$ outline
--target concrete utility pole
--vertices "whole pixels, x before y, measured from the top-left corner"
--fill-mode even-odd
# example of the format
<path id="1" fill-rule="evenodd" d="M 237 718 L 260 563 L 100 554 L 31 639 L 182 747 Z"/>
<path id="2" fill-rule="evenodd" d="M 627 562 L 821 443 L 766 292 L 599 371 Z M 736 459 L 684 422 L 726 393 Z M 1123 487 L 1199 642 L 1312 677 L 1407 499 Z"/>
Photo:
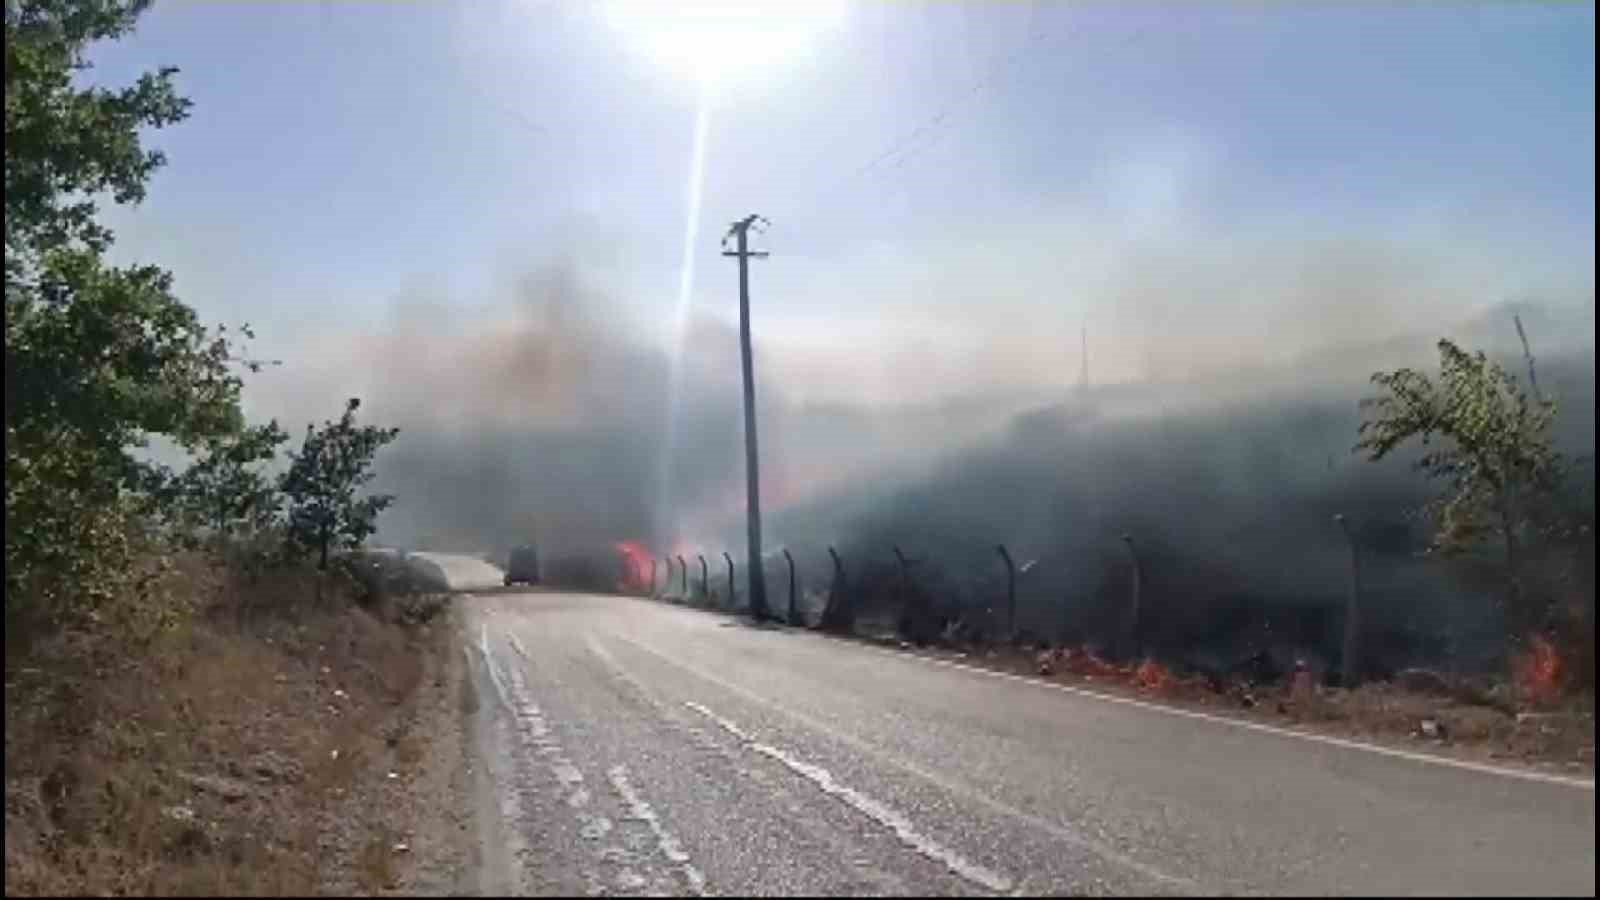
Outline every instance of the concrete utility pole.
<path id="1" fill-rule="evenodd" d="M 753 619 L 762 620 L 768 616 L 764 569 L 762 565 L 757 430 L 749 306 L 748 265 L 749 258 L 766 258 L 767 252 L 751 251 L 748 247 L 748 232 L 753 225 L 766 224 L 766 220 L 755 213 L 733 222 L 723 240 L 724 256 L 737 257 L 739 264 L 740 333 L 743 379 L 743 393 L 747 487 L 747 526 L 749 571 L 748 575 L 750 608 Z M 736 250 L 726 250 L 730 238 L 736 240 Z"/>
<path id="2" fill-rule="evenodd" d="M 1080 360 L 1081 366 L 1079 388 L 1080 394 L 1086 394 L 1089 387 L 1089 369 L 1087 351 L 1087 338 L 1086 325 L 1081 328 L 1081 343 Z"/>

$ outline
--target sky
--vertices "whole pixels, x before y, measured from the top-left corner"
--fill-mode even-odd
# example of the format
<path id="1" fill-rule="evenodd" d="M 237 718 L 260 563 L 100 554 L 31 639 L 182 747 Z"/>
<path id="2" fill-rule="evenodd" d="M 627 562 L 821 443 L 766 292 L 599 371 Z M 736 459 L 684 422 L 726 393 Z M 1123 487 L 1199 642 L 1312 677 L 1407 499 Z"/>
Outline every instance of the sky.
<path id="1" fill-rule="evenodd" d="M 1078 375 L 1077 331 L 1091 329 L 1103 379 L 1137 378 L 1256 346 L 1296 347 L 1355 329 L 1380 331 L 1522 295 L 1594 304 L 1594 8 L 1592 4 L 1294 4 L 891 3 L 846 5 L 815 21 L 780 5 L 743 24 L 727 54 L 735 62 L 707 84 L 660 53 L 660 15 L 582 3 L 167 2 L 147 13 L 132 38 L 96 48 L 92 80 L 117 85 L 156 65 L 174 65 L 194 108 L 189 120 L 150 138 L 170 157 L 141 209 L 113 211 L 121 258 L 171 266 L 183 296 L 213 320 L 253 322 L 266 350 L 292 354 L 313 332 L 381 330 L 399 308 L 429 307 L 445 329 L 497 314 L 526 273 L 559 259 L 608 296 L 608 320 L 670 345 L 677 338 L 697 118 L 703 111 L 705 140 L 690 298 L 694 315 L 736 317 L 736 271 L 717 244 L 730 221 L 756 211 L 772 220 L 753 272 L 756 335 L 797 389 L 831 397 L 877 397 L 884 370 L 828 380 L 819 374 L 896 342 L 946 362 L 926 378 L 953 391 L 970 368 L 1001 371 L 1000 380 L 1071 383 Z M 1371 269 L 1382 284 L 1330 299 L 1303 283 Z"/>
<path id="2" fill-rule="evenodd" d="M 118 262 L 158 262 L 207 322 L 253 325 L 252 356 L 283 361 L 248 380 L 246 412 L 291 425 L 335 415 L 344 396 L 360 396 L 373 419 L 402 425 L 410 448 L 385 477 L 419 501 L 413 524 L 460 499 L 459 521 L 510 521 L 521 513 L 493 485 L 522 459 L 574 457 L 564 474 L 524 486 L 555 510 L 594 515 L 595 533 L 632 532 L 647 508 L 657 537 L 683 532 L 689 496 L 719 522 L 740 509 L 736 266 L 718 243 L 733 220 L 758 212 L 771 223 L 753 242 L 771 255 L 750 263 L 766 494 L 793 499 L 848 471 L 863 479 L 926 445 L 966 438 L 1078 383 L 1085 332 L 1093 382 L 1171 382 L 1307 359 L 1338 363 L 1342 348 L 1445 331 L 1511 299 L 1561 309 L 1535 343 L 1594 345 L 1594 5 L 1578 3 L 791 3 L 296 2 L 162 2 L 145 15 L 132 37 L 94 48 L 85 81 L 117 86 L 167 64 L 194 105 L 189 119 L 146 137 L 169 157 L 139 208 L 108 208 Z"/>
<path id="3" fill-rule="evenodd" d="M 140 208 L 108 208 L 116 261 L 162 264 L 206 322 L 254 325 L 253 357 L 282 360 L 246 380 L 245 411 L 296 431 L 359 395 L 363 420 L 402 428 L 377 459 L 375 489 L 397 493 L 376 538 L 397 547 L 479 551 L 534 540 L 544 553 L 590 553 L 624 539 L 691 558 L 742 546 L 745 496 L 736 267 L 718 244 L 730 222 L 756 212 L 768 218 L 751 275 L 766 551 L 793 546 L 809 578 L 829 571 L 824 548 L 885 563 L 890 545 L 993 574 L 995 542 L 1043 562 L 1030 590 L 1088 596 L 1119 566 L 1129 530 L 1163 559 L 1152 568 L 1186 604 L 1227 582 L 1337 603 L 1346 540 L 1327 526 L 1333 509 L 1376 528 L 1414 509 L 1424 487 L 1399 459 L 1385 469 L 1352 457 L 1360 395 L 1374 369 L 1426 364 L 1439 335 L 1515 356 L 1508 301 L 1519 303 L 1570 452 L 1593 454 L 1595 20 L 1593 3 L 764 2 L 697 4 L 568 2 L 157 2 L 130 38 L 95 48 L 86 81 L 119 86 L 166 64 L 195 106 L 186 122 L 147 136 L 168 158 Z M 1382 562 L 1368 572 L 1396 615 L 1433 596 L 1442 611 L 1462 608 L 1460 590 L 1386 574 Z M 1094 390 L 1078 393 L 1084 334 Z"/>

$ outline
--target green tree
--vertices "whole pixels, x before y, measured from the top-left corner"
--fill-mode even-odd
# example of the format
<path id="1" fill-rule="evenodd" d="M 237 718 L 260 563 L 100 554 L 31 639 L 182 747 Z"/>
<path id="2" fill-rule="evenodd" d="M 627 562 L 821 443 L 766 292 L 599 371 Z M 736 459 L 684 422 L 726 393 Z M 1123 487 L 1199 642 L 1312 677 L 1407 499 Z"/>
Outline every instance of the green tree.
<path id="1" fill-rule="evenodd" d="M 1383 392 L 1362 402 L 1366 414 L 1355 450 L 1377 461 L 1416 438 L 1424 448 L 1414 467 L 1446 484 L 1445 491 L 1427 507 L 1435 526 L 1434 547 L 1443 552 L 1463 552 L 1482 547 L 1487 542 L 1499 545 L 1507 581 L 1508 614 L 1518 635 L 1539 624 L 1539 615 L 1522 590 L 1521 565 L 1524 540 L 1548 523 L 1565 465 L 1552 445 L 1551 429 L 1556 413 L 1555 403 L 1530 395 L 1508 371 L 1481 352 L 1467 353 L 1448 339 L 1439 340 L 1440 370 L 1437 380 L 1408 367 L 1374 374 L 1371 379 Z"/>
<path id="2" fill-rule="evenodd" d="M 328 421 L 319 429 L 309 424 L 299 452 L 291 452 L 291 465 L 279 484 L 287 502 L 288 536 L 293 549 L 317 553 L 319 569 L 326 569 L 331 549 L 356 547 L 376 529 L 376 516 L 394 502 L 394 496 L 381 494 L 358 497 L 358 491 L 374 477 L 370 467 L 377 451 L 397 437 L 399 429 L 355 425 L 355 415 L 360 399 L 351 398 L 338 422 Z"/>
<path id="3" fill-rule="evenodd" d="M 99 198 L 132 204 L 143 199 L 146 181 L 165 159 L 141 143 L 140 132 L 182 120 L 190 104 L 173 89 L 173 68 L 162 68 L 119 90 L 79 85 L 89 44 L 126 35 L 149 3 L 144 0 L 7 0 L 5 11 L 5 546 L 7 615 L 24 605 L 52 616 L 76 605 L 93 605 L 117 593 L 138 548 L 130 542 L 160 472 L 141 462 L 134 451 L 159 434 L 192 451 L 244 427 L 238 403 L 240 377 L 229 334 L 205 328 L 192 309 L 173 296 L 170 274 L 154 266 L 112 267 L 102 257 L 113 236 L 96 218 Z"/>
<path id="4" fill-rule="evenodd" d="M 281 509 L 281 497 L 276 480 L 265 471 L 266 465 L 276 458 L 278 449 L 289 438 L 275 420 L 265 425 L 248 427 L 234 433 L 211 436 L 203 442 L 202 452 L 187 469 L 163 482 L 166 516 L 185 532 L 202 531 L 218 538 L 260 531 L 274 524 Z"/>

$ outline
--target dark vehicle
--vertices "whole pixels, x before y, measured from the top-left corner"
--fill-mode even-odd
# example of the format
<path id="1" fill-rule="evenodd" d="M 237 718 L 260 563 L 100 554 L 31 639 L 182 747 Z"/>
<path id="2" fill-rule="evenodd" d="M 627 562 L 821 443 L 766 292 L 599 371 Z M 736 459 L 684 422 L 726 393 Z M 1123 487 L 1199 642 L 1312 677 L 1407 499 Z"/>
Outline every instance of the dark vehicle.
<path id="1" fill-rule="evenodd" d="M 538 557 L 535 548 L 531 545 L 524 545 L 511 550 L 504 580 L 506 586 L 517 584 L 538 584 L 540 580 Z"/>

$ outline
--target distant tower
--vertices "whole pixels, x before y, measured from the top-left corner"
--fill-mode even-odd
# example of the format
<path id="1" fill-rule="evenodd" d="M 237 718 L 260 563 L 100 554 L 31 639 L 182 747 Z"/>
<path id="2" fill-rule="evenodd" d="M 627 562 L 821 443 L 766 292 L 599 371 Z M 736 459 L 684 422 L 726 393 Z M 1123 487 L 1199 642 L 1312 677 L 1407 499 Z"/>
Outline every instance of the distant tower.
<path id="1" fill-rule="evenodd" d="M 1086 325 L 1081 330 L 1081 365 L 1079 389 L 1080 393 L 1087 393 L 1089 386 L 1089 372 L 1087 352 L 1087 346 Z"/>

